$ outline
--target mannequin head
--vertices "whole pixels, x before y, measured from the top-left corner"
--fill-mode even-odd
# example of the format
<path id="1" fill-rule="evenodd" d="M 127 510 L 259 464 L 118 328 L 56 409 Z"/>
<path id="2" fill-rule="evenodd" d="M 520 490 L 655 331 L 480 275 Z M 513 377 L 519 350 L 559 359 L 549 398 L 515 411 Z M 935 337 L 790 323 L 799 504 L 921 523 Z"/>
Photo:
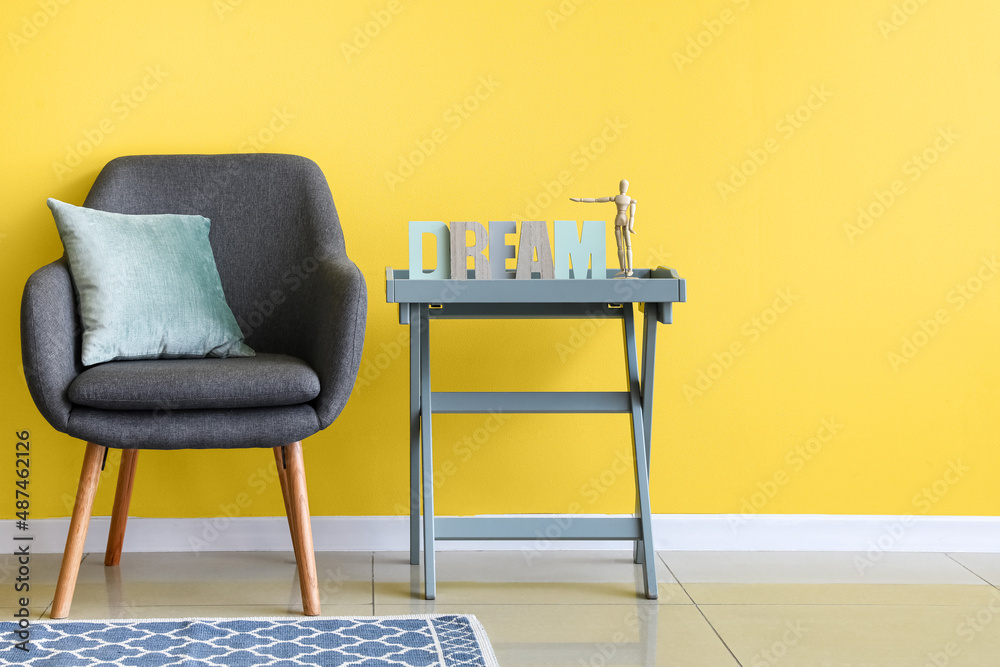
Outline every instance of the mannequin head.
<path id="1" fill-rule="evenodd" d="M 627 180 L 623 179 L 622 179 L 620 183 L 620 191 L 621 195 L 626 193 L 629 186 L 629 182 Z"/>

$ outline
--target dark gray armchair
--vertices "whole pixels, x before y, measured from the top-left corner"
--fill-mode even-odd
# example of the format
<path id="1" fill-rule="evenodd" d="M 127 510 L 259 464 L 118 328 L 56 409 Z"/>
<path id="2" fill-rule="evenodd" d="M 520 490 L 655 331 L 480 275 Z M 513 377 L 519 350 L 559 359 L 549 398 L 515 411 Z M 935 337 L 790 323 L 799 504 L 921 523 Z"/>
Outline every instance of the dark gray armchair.
<path id="1" fill-rule="evenodd" d="M 102 462 L 109 448 L 123 450 L 105 564 L 116 566 L 120 558 L 138 450 L 148 449 L 273 448 L 295 552 L 305 614 L 321 613 L 300 441 L 330 425 L 344 408 L 355 380 L 361 356 L 366 319 L 366 287 L 362 274 L 346 254 L 343 234 L 327 182 L 317 164 L 303 157 L 269 154 L 125 156 L 109 162 L 97 178 L 83 206 L 126 214 L 178 213 L 203 215 L 211 219 L 210 239 L 226 298 L 256 356 L 239 358 L 115 361 L 84 368 L 80 362 L 81 333 L 71 278 L 65 258 L 40 268 L 28 279 L 22 300 L 21 329 L 23 362 L 29 390 L 40 412 L 55 429 L 88 442 L 51 616 L 58 619 L 68 615 Z"/>

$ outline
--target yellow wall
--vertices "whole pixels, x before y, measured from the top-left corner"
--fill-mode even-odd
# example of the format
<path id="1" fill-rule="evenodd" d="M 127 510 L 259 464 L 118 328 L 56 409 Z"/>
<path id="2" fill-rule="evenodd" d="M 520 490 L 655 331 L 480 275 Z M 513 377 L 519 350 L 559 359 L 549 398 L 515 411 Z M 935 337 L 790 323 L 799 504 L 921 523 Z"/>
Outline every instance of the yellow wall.
<path id="1" fill-rule="evenodd" d="M 102 165 L 118 154 L 269 151 L 309 155 L 330 181 L 352 256 L 366 275 L 371 300 L 362 372 L 368 374 L 337 423 L 305 444 L 313 513 L 325 515 L 401 514 L 407 497 L 407 362 L 395 346 L 406 338 L 384 296 L 383 266 L 405 268 L 407 220 L 612 219 L 611 207 L 570 203 L 568 196 L 608 196 L 625 176 L 637 201 L 636 266 L 671 264 L 689 281 L 690 302 L 676 307 L 674 326 L 661 327 L 654 427 L 653 510 L 660 513 L 996 514 L 1000 505 L 997 388 L 1000 280 L 995 280 L 998 231 L 1000 17 L 989 2 L 942 3 L 919 0 L 637 2 L 515 2 L 180 0 L 160 3 L 5 0 L 1 8 L 0 201 L 0 402 L 3 406 L 0 467 L 12 472 L 15 431 L 32 431 L 32 517 L 64 516 L 79 473 L 83 445 L 50 429 L 34 408 L 21 375 L 17 312 L 25 277 L 62 251 L 44 199 L 51 196 L 79 205 Z M 628 452 L 624 417 L 511 416 L 500 425 L 479 415 L 438 419 L 439 512 L 631 511 L 631 480 L 618 461 Z M 537 324 L 437 323 L 432 348 L 437 389 L 617 389 L 623 385 L 618 329 L 566 321 Z M 140 459 L 133 513 L 144 516 L 212 516 L 240 498 L 242 515 L 281 514 L 270 451 L 146 453 Z M 411 174 L 399 165 L 431 137 L 444 138 Z M 95 512 L 109 513 L 117 455 L 112 455 Z M 478 451 L 456 443 L 487 432 L 496 430 Z M 875 214 L 858 226 L 859 207 Z"/>

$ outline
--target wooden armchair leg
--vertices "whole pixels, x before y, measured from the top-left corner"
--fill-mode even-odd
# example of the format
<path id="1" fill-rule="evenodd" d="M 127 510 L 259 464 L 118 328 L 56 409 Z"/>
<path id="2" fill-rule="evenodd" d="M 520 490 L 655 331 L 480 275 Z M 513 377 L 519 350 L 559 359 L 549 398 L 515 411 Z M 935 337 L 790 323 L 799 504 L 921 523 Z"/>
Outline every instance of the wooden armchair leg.
<path id="1" fill-rule="evenodd" d="M 50 617 L 54 619 L 64 618 L 68 616 L 77 579 L 94 499 L 99 480 L 100 471 L 105 448 L 92 442 L 88 442 L 84 458 L 72 517 Z"/>
<path id="2" fill-rule="evenodd" d="M 296 554 L 302 600 L 305 615 L 312 616 L 321 614 L 319 592 L 311 527 L 301 442 L 295 442 L 285 447 L 287 478 L 293 539 L 297 544 Z"/>
<path id="3" fill-rule="evenodd" d="M 138 450 L 134 449 L 123 449 L 122 453 L 108 540 L 104 562 L 106 566 L 114 566 L 119 564 L 121 556 L 137 460 Z"/>
<path id="4" fill-rule="evenodd" d="M 288 477 L 284 461 L 282 455 L 283 446 L 273 448 L 275 460 L 286 516 L 288 522 L 296 563 L 300 562 L 299 542 L 296 535 L 292 517 L 292 509 L 289 491 Z"/>

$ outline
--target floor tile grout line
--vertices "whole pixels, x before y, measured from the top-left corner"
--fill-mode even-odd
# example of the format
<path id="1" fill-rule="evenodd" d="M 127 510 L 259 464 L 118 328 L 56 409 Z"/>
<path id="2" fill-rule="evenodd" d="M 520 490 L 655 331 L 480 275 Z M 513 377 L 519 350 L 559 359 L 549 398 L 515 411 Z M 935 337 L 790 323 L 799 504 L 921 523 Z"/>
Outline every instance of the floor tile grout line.
<path id="1" fill-rule="evenodd" d="M 697 605 L 693 598 L 687 590 L 659 552 L 654 552 L 671 576 L 687 597 L 692 605 Z"/>
<path id="2" fill-rule="evenodd" d="M 694 606 L 732 657 L 738 667 L 743 667 L 743 665 L 715 627 L 697 602 L 693 598 L 659 552 L 655 552 L 657 556 L 688 598 L 689 598 Z"/>
<path id="3" fill-rule="evenodd" d="M 980 575 L 964 564 L 960 561 L 956 559 L 948 552 L 942 552 L 945 557 L 948 558 L 987 584 L 997 590 L 997 586 Z"/>
<path id="4" fill-rule="evenodd" d="M 694 604 L 695 607 L 726 649 L 733 658 L 738 667 L 743 667 L 743 663 L 737 658 L 727 642 L 723 639 L 721 635 L 698 604 Z"/>

